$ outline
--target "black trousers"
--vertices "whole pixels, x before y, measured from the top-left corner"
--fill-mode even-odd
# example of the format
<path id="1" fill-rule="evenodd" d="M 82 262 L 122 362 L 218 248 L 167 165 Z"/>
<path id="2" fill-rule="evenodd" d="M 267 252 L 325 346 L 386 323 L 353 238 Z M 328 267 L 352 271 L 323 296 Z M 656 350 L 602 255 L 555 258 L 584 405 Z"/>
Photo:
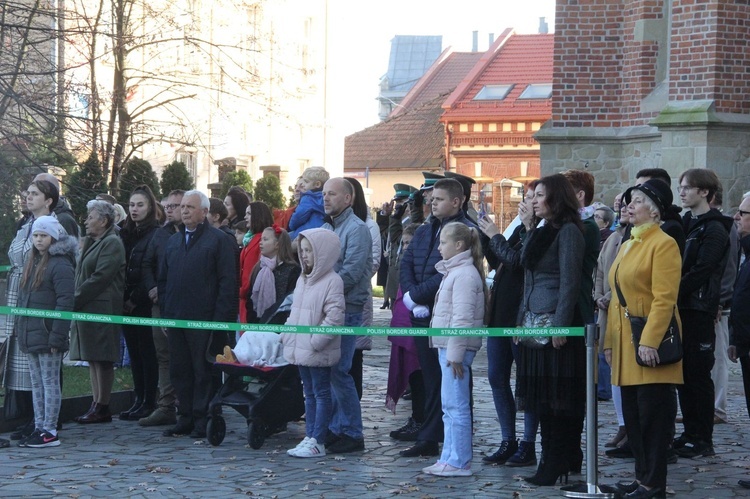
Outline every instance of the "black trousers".
<path id="1" fill-rule="evenodd" d="M 676 414 L 676 400 L 674 384 L 647 384 L 621 387 L 622 407 L 628 440 L 635 458 L 635 476 L 638 481 L 649 487 L 666 487 L 667 469 L 667 456 L 671 441 L 671 430 Z"/>
<path id="2" fill-rule="evenodd" d="M 691 441 L 700 441 L 708 443 L 712 443 L 715 392 L 711 374 L 714 363 L 715 333 L 714 324 L 714 316 L 706 313 L 693 310 L 680 310 L 683 330 L 683 369 L 684 385 L 678 385 L 679 402 L 683 417 L 684 433 Z"/>
<path id="3" fill-rule="evenodd" d="M 442 442 L 444 437 L 443 418 L 441 399 L 441 390 L 442 372 L 439 363 L 437 349 L 430 348 L 428 337 L 414 337 L 422 373 L 424 392 L 424 421 L 419 433 L 418 440 L 423 441 Z"/>
<path id="4" fill-rule="evenodd" d="M 168 334 L 170 361 L 170 379 L 175 391 L 178 402 L 177 412 L 180 417 L 199 422 L 205 422 L 209 402 L 213 396 L 216 384 L 207 357 L 208 349 L 212 335 L 210 331 L 203 330 L 170 328 Z"/>
<path id="5" fill-rule="evenodd" d="M 158 365 L 151 327 L 128 325 L 123 325 L 122 329 L 130 359 L 134 390 L 136 397 L 141 399 L 148 405 L 155 406 L 158 383 Z"/>
<path id="6" fill-rule="evenodd" d="M 750 416 L 750 358 L 746 355 L 739 358 L 740 363 L 742 371 L 743 381 L 746 403 L 747 410 Z"/>

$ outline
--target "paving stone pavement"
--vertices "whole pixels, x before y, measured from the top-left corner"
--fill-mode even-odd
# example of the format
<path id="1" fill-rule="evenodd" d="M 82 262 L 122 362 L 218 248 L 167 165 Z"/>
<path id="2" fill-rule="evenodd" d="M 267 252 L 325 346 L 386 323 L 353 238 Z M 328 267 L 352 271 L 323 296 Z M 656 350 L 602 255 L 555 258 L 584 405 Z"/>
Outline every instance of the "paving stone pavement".
<path id="1" fill-rule="evenodd" d="M 133 422 L 116 421 L 108 425 L 85 426 L 68 423 L 60 434 L 62 445 L 49 449 L 9 448 L 0 450 L 0 497 L 40 496 L 97 497 L 177 497 L 242 496 L 281 498 L 307 496 L 333 498 L 405 496 L 419 498 L 455 496 L 472 497 L 529 498 L 560 497 L 559 487 L 529 487 L 520 477 L 533 474 L 533 468 L 511 468 L 483 465 L 481 455 L 495 450 L 500 438 L 489 386 L 486 380 L 487 362 L 484 348 L 477 357 L 474 366 L 475 427 L 473 477 L 441 478 L 421 474 L 421 469 L 433 460 L 400 458 L 397 453 L 407 445 L 389 439 L 388 433 L 403 424 L 410 413 L 407 401 L 400 404 L 394 416 L 384 405 L 390 345 L 385 338 L 375 338 L 373 350 L 365 354 L 365 392 L 362 403 L 367 451 L 339 456 L 329 455 L 319 459 L 300 459 L 287 456 L 286 451 L 304 437 L 303 423 L 290 423 L 287 431 L 268 438 L 260 450 L 248 448 L 245 419 L 230 408 L 226 408 L 227 436 L 220 446 L 213 447 L 204 441 L 161 437 L 162 428 L 142 428 Z M 718 425 L 715 431 L 716 457 L 692 460 L 681 459 L 669 468 L 670 497 L 719 498 L 750 497 L 750 491 L 737 487 L 737 479 L 750 477 L 750 463 L 746 433 L 750 428 L 744 401 L 739 367 L 733 364 L 729 389 L 729 424 Z M 602 444 L 616 431 L 613 403 L 604 402 L 599 404 L 599 475 L 601 483 L 611 483 L 633 477 L 633 461 L 606 458 Z M 390 312 L 376 310 L 376 323 L 383 326 L 389 322 Z M 572 475 L 569 480 L 584 480 L 585 475 Z M 520 413 L 516 428 L 522 430 L 522 417 Z"/>

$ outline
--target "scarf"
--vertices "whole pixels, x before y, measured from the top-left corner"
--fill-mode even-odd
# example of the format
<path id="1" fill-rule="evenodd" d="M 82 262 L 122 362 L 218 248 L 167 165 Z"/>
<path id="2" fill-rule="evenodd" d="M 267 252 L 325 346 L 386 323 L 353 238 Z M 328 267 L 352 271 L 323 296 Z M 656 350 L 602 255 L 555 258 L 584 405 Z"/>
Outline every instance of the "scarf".
<path id="1" fill-rule="evenodd" d="M 275 278 L 273 272 L 277 265 L 277 258 L 269 258 L 261 255 L 259 264 L 260 268 L 251 293 L 251 297 L 253 304 L 253 308 L 257 316 L 260 318 L 268 308 L 276 302 Z"/>
<path id="2" fill-rule="evenodd" d="M 250 242 L 252 239 L 254 234 L 248 230 L 243 237 L 242 246 L 243 248 L 247 246 Z"/>
<path id="3" fill-rule="evenodd" d="M 624 249 L 623 255 L 627 254 L 627 253 L 634 244 L 642 242 L 642 235 L 652 227 L 656 224 L 653 222 L 648 222 L 650 223 L 645 223 L 638 226 L 634 226 L 631 228 L 630 239 L 621 245 Z"/>
<path id="4" fill-rule="evenodd" d="M 539 227 L 530 232 L 525 241 L 525 247 L 522 251 L 521 260 L 521 264 L 530 270 L 534 270 L 555 240 L 559 232 L 559 228 L 555 228 L 550 224 L 546 224 L 541 227 Z"/>

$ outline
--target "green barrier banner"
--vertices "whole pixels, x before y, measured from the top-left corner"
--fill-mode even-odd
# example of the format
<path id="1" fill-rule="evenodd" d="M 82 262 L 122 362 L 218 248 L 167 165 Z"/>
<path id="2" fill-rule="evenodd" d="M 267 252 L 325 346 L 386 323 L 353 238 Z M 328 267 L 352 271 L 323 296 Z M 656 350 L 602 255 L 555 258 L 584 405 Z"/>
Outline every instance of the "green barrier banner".
<path id="1" fill-rule="evenodd" d="M 11 266 L 9 265 L 0 265 L 0 273 L 8 272 L 11 268 Z"/>
<path id="2" fill-rule="evenodd" d="M 373 336 L 535 336 L 584 336 L 584 327 L 549 328 L 426 328 L 370 327 L 320 326 L 303 326 L 260 324 L 248 324 L 156 318 L 149 318 L 85 313 L 0 306 L 0 315 L 18 315 L 77 321 L 187 329 L 238 331 L 249 330 L 282 333 L 310 333 Z"/>

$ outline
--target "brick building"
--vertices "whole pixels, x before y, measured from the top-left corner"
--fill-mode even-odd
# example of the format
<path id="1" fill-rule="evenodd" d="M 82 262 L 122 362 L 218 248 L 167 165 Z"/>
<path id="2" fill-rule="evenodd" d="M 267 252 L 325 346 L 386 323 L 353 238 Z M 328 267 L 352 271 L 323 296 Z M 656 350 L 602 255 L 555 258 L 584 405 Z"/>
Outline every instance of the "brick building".
<path id="1" fill-rule="evenodd" d="M 523 182 L 540 176 L 540 146 L 533 136 L 551 116 L 551 102 L 554 35 L 548 34 L 519 35 L 509 28 L 502 33 L 443 104 L 444 113 L 440 119 L 445 125 L 446 135 L 445 146 L 449 169 L 476 179 L 477 185 L 472 198 L 477 209 L 481 194 L 487 212 L 494 214 L 499 226 L 503 228 L 516 216 Z"/>
<path id="2" fill-rule="evenodd" d="M 743 192 L 750 190 L 750 54 L 746 48 L 750 22 L 750 3 L 729 0 L 703 2 L 694 0 L 557 0 L 552 103 L 552 119 L 534 136 L 541 144 L 542 175 L 570 168 L 586 168 L 595 175 L 597 182 L 597 199 L 608 203 L 632 181 L 640 168 L 663 167 L 675 178 L 687 168 L 704 167 L 714 170 L 722 181 L 725 191 L 725 207 L 737 207 Z"/>

